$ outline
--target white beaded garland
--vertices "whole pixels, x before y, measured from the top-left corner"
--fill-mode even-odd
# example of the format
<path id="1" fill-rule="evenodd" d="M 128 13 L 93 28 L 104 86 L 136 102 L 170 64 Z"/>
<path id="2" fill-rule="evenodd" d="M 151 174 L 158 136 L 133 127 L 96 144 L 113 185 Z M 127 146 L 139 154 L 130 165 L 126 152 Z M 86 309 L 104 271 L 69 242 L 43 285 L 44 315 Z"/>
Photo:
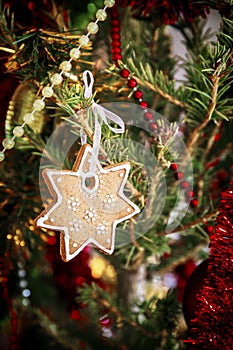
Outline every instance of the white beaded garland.
<path id="1" fill-rule="evenodd" d="M 0 163 L 5 159 L 5 150 L 13 148 L 15 144 L 14 138 L 23 136 L 24 132 L 24 128 L 25 124 L 31 125 L 35 121 L 34 112 L 43 110 L 45 108 L 45 104 L 44 99 L 53 96 L 53 86 L 61 84 L 63 80 L 62 73 L 70 72 L 72 68 L 71 60 L 78 60 L 81 54 L 80 48 L 88 45 L 90 41 L 89 36 L 91 34 L 95 34 L 99 31 L 98 21 L 105 21 L 107 17 L 106 9 L 114 6 L 116 0 L 104 0 L 105 7 L 103 9 L 99 9 L 96 13 L 96 21 L 88 23 L 87 29 L 88 33 L 86 35 L 82 35 L 79 39 L 79 46 L 71 49 L 69 53 L 70 61 L 63 61 L 60 65 L 61 73 L 54 73 L 50 78 L 51 82 L 51 86 L 47 86 L 42 89 L 42 99 L 36 99 L 33 104 L 34 110 L 30 113 L 24 114 L 24 122 L 21 126 L 17 126 L 13 129 L 13 133 L 14 137 L 10 139 L 6 139 L 2 142 L 4 149 L 0 153 Z M 8 109 L 10 110 L 11 105 Z"/>
<path id="2" fill-rule="evenodd" d="M 91 34 L 96 34 L 98 32 L 99 28 L 98 24 L 94 22 L 90 22 L 87 27 L 88 32 Z"/>
<path id="3" fill-rule="evenodd" d="M 5 159 L 5 155 L 3 151 L 1 151 L 0 154 L 0 162 L 1 162 Z"/>
<path id="4" fill-rule="evenodd" d="M 63 80 L 62 76 L 58 73 L 56 73 L 52 75 L 51 78 L 51 82 L 55 85 L 59 85 Z"/>
<path id="5" fill-rule="evenodd" d="M 24 132 L 24 130 L 22 126 L 16 126 L 13 130 L 13 132 L 14 136 L 19 137 L 23 136 Z"/>
<path id="6" fill-rule="evenodd" d="M 48 98 L 52 96 L 53 94 L 53 89 L 51 87 L 47 86 L 43 88 L 42 91 L 42 95 Z"/>
<path id="7" fill-rule="evenodd" d="M 44 109 L 45 107 L 45 102 L 41 99 L 36 99 L 33 104 L 34 110 L 36 111 L 40 111 Z"/>
<path id="8" fill-rule="evenodd" d="M 60 65 L 60 69 L 65 72 L 67 72 L 71 71 L 72 67 L 72 66 L 71 62 L 67 61 L 63 61 Z"/>
<path id="9" fill-rule="evenodd" d="M 79 44 L 82 46 L 87 46 L 90 40 L 88 36 L 86 35 L 82 35 L 79 39 Z"/>
<path id="10" fill-rule="evenodd" d="M 104 5 L 108 7 L 109 8 L 113 7 L 115 3 L 115 0 L 104 0 Z"/>
<path id="11" fill-rule="evenodd" d="M 13 139 L 11 138 L 7 138 L 3 140 L 2 144 L 5 149 L 12 149 L 14 147 L 15 143 Z"/>
<path id="12" fill-rule="evenodd" d="M 23 117 L 25 123 L 29 125 L 33 123 L 35 120 L 34 114 L 32 113 L 28 113 L 24 115 L 24 119 Z"/>
<path id="13" fill-rule="evenodd" d="M 97 17 L 98 21 L 105 21 L 107 17 L 107 14 L 105 10 L 103 9 L 99 9 L 96 14 L 96 19 Z"/>
<path id="14" fill-rule="evenodd" d="M 80 49 L 78 48 L 72 48 L 70 51 L 70 57 L 75 60 L 76 60 L 80 57 L 81 53 Z"/>

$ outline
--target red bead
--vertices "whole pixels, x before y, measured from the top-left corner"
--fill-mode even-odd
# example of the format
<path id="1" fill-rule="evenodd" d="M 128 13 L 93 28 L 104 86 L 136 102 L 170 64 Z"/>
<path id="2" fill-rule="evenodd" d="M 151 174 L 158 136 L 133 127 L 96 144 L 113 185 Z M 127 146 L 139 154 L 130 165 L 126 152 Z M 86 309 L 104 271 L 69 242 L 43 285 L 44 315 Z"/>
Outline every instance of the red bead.
<path id="1" fill-rule="evenodd" d="M 140 101 L 139 104 L 141 107 L 146 108 L 148 107 L 148 103 L 145 101 Z"/>
<path id="2" fill-rule="evenodd" d="M 121 52 L 121 48 L 119 47 L 115 47 L 111 50 L 111 54 L 112 53 L 120 54 Z"/>
<path id="3" fill-rule="evenodd" d="M 183 172 L 179 171 L 175 173 L 174 176 L 176 180 L 180 180 L 184 178 L 184 176 Z"/>
<path id="4" fill-rule="evenodd" d="M 139 99 L 142 98 L 143 94 L 144 93 L 140 90 L 136 90 L 135 92 L 134 90 L 133 96 L 135 99 Z"/>
<path id="5" fill-rule="evenodd" d="M 120 73 L 121 77 L 126 78 L 128 78 L 130 73 L 130 71 L 129 70 L 124 68 L 125 69 L 122 69 Z"/>
<path id="6" fill-rule="evenodd" d="M 112 27 L 111 32 L 113 34 L 119 33 L 120 32 L 120 28 L 118 27 Z"/>
<path id="7" fill-rule="evenodd" d="M 192 208 L 196 208 L 198 205 L 198 199 L 192 199 L 190 202 L 190 204 Z"/>
<path id="8" fill-rule="evenodd" d="M 205 231 L 210 234 L 214 232 L 214 226 L 210 225 L 208 225 L 205 227 Z"/>
<path id="9" fill-rule="evenodd" d="M 188 189 L 189 185 L 188 181 L 185 181 L 185 180 L 181 182 L 181 188 L 186 189 Z"/>
<path id="10" fill-rule="evenodd" d="M 83 285 L 86 281 L 84 277 L 80 276 L 76 279 L 76 285 L 80 286 Z"/>
<path id="11" fill-rule="evenodd" d="M 189 199 L 194 197 L 194 192 L 191 190 L 189 190 L 185 192 L 186 197 Z"/>
<path id="12" fill-rule="evenodd" d="M 144 119 L 147 121 L 152 121 L 153 119 L 153 114 L 150 112 L 145 112 L 144 115 Z"/>
<path id="13" fill-rule="evenodd" d="M 123 59 L 122 58 L 122 56 L 121 55 L 116 53 L 116 54 L 113 55 L 113 60 L 115 61 Z"/>
<path id="14" fill-rule="evenodd" d="M 137 86 L 137 81 L 135 79 L 131 78 L 131 80 L 130 78 L 127 85 L 129 86 L 127 87 L 133 88 Z"/>
<path id="15" fill-rule="evenodd" d="M 171 163 L 170 168 L 171 170 L 176 171 L 178 170 L 178 165 L 175 163 Z"/>
<path id="16" fill-rule="evenodd" d="M 112 39 L 113 40 L 117 41 L 120 40 L 120 34 L 118 33 L 114 33 L 114 35 L 113 33 L 111 37 Z"/>
<path id="17" fill-rule="evenodd" d="M 114 19 L 111 21 L 111 25 L 114 26 L 119 26 L 120 23 L 118 19 Z"/>
<path id="18" fill-rule="evenodd" d="M 118 47 L 122 46 L 121 45 L 120 41 L 113 41 L 111 44 L 112 48 Z"/>
<path id="19" fill-rule="evenodd" d="M 149 124 L 149 129 L 154 132 L 157 130 L 157 124 L 153 122 Z"/>
<path id="20" fill-rule="evenodd" d="M 71 317 L 72 319 L 77 321 L 78 320 L 81 318 L 80 312 L 77 310 L 73 310 L 71 313 Z"/>
<path id="21" fill-rule="evenodd" d="M 216 134 L 214 137 L 214 141 L 216 142 L 220 140 L 221 136 L 220 134 Z"/>
<path id="22" fill-rule="evenodd" d="M 49 238 L 48 236 L 47 243 L 50 245 L 54 245 L 56 242 L 56 237 L 54 236 L 50 236 Z"/>

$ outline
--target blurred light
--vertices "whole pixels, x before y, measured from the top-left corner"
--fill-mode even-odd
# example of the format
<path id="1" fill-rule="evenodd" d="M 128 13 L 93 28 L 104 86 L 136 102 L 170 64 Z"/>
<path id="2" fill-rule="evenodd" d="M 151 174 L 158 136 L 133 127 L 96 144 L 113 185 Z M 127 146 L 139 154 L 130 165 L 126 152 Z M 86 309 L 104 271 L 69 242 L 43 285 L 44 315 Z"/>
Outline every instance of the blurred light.
<path id="1" fill-rule="evenodd" d="M 89 12 L 93 13 L 96 12 L 97 8 L 95 4 L 93 3 L 89 3 L 87 6 L 88 13 Z"/>
<path id="2" fill-rule="evenodd" d="M 8 234 L 7 237 L 7 239 L 10 239 L 8 240 L 12 239 L 12 235 L 10 234 Z"/>
<path id="3" fill-rule="evenodd" d="M 101 278 L 102 275 L 104 270 L 106 267 L 106 262 L 103 258 L 99 257 L 93 257 L 90 262 L 90 267 L 92 271 L 92 276 L 95 278 Z"/>
<path id="4" fill-rule="evenodd" d="M 25 288 L 27 286 L 28 282 L 26 280 L 22 280 L 19 282 L 19 286 L 22 288 Z"/>
<path id="5" fill-rule="evenodd" d="M 25 277 L 26 275 L 26 271 L 22 269 L 18 271 L 19 278 L 20 277 Z"/>
<path id="6" fill-rule="evenodd" d="M 25 241 L 21 241 L 20 243 L 20 247 L 21 245 L 22 247 L 25 246 Z"/>
<path id="7" fill-rule="evenodd" d="M 16 233 L 17 235 L 21 235 L 22 233 L 23 232 L 19 229 L 16 229 Z"/>
<path id="8" fill-rule="evenodd" d="M 31 295 L 31 291 L 28 289 L 24 289 L 22 293 L 22 295 L 26 298 L 27 298 Z"/>

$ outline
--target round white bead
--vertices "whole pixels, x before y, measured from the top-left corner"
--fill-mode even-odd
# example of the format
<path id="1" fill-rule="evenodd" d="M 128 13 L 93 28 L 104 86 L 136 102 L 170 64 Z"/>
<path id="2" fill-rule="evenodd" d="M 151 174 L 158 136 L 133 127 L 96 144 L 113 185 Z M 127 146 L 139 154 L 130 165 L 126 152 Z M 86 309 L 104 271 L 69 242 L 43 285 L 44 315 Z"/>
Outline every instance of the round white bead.
<path id="1" fill-rule="evenodd" d="M 12 149 L 14 147 L 15 143 L 13 139 L 8 138 L 7 140 L 7 138 L 3 140 L 2 144 L 5 149 Z"/>
<path id="2" fill-rule="evenodd" d="M 43 100 L 39 99 L 38 99 L 34 101 L 33 106 L 36 111 L 40 111 L 44 109 L 45 105 L 45 102 Z"/>
<path id="3" fill-rule="evenodd" d="M 0 152 L 0 162 L 1 162 L 5 159 L 5 155 L 4 152 Z"/>
<path id="4" fill-rule="evenodd" d="M 80 57 L 81 53 L 82 52 L 78 49 L 80 48 L 72 48 L 70 51 L 70 57 L 75 60 L 76 60 Z"/>
<path id="5" fill-rule="evenodd" d="M 62 76 L 60 74 L 56 73 L 51 76 L 51 80 L 54 85 L 59 85 L 63 80 Z"/>
<path id="6" fill-rule="evenodd" d="M 87 27 L 87 31 L 91 34 L 96 34 L 98 32 L 99 28 L 98 24 L 94 22 L 90 22 Z"/>
<path id="7" fill-rule="evenodd" d="M 53 94 L 53 89 L 51 87 L 47 86 L 43 88 L 42 91 L 42 95 L 48 98 L 52 96 Z"/>
<path id="8" fill-rule="evenodd" d="M 28 113 L 24 115 L 24 122 L 29 125 L 33 123 L 35 121 L 34 114 L 30 113 Z"/>
<path id="9" fill-rule="evenodd" d="M 105 10 L 103 9 L 99 9 L 96 13 L 96 18 L 100 21 L 105 21 L 107 17 L 107 14 Z"/>
<path id="10" fill-rule="evenodd" d="M 61 70 L 65 72 L 67 72 L 71 71 L 72 67 L 72 64 L 68 61 L 63 61 L 60 65 Z"/>
<path id="11" fill-rule="evenodd" d="M 13 130 L 13 132 L 14 136 L 19 137 L 23 136 L 24 132 L 24 131 L 23 127 L 19 126 L 16 126 Z"/>
<path id="12" fill-rule="evenodd" d="M 115 2 L 115 0 L 104 0 L 104 5 L 110 8 L 114 6 Z"/>
<path id="13" fill-rule="evenodd" d="M 82 35 L 79 39 L 79 44 L 82 46 L 87 46 L 89 42 L 89 37 L 85 35 Z"/>

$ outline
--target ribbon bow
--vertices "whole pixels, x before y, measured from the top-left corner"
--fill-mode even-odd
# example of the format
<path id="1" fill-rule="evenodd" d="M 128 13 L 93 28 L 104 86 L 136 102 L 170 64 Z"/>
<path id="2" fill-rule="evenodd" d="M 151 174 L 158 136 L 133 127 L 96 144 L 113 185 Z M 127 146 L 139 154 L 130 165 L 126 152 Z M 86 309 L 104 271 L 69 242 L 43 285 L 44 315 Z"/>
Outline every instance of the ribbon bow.
<path id="1" fill-rule="evenodd" d="M 94 135 L 92 155 L 91 163 L 90 172 L 94 174 L 98 157 L 100 145 L 101 137 L 101 125 L 98 118 L 100 118 L 103 123 L 108 126 L 109 129 L 115 133 L 124 133 L 125 129 L 125 125 L 123 120 L 119 116 L 112 112 L 99 105 L 93 101 L 91 106 L 92 112 L 95 116 L 94 127 Z M 84 98 L 89 98 L 93 95 L 92 90 L 94 82 L 93 74 L 89 70 L 83 71 L 83 79 L 85 88 L 84 93 Z M 107 120 L 111 121 L 119 126 L 119 128 L 112 127 Z M 86 135 L 80 139 L 82 139 L 82 143 L 86 143 Z M 89 76 L 89 81 L 87 80 Z"/>

